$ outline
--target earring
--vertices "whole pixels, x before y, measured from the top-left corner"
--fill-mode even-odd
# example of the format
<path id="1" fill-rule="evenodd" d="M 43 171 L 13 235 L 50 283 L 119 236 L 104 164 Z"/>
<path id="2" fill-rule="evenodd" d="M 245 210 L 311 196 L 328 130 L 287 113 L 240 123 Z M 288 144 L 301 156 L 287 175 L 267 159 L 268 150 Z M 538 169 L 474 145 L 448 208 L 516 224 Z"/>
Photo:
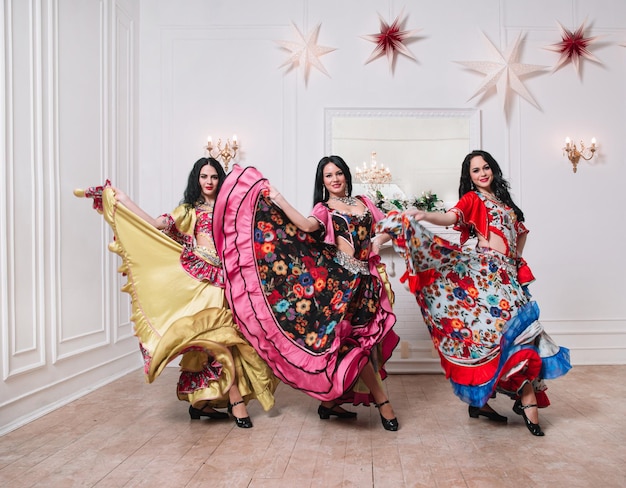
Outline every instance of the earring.
<path id="1" fill-rule="evenodd" d="M 345 192 L 345 196 L 348 197 L 349 195 L 347 187 L 346 186 Z"/>

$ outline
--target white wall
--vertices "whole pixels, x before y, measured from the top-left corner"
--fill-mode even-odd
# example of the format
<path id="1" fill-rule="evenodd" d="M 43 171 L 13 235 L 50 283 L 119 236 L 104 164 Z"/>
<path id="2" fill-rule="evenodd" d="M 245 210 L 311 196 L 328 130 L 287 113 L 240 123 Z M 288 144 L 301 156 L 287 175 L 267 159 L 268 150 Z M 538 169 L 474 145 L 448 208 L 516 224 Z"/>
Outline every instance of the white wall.
<path id="1" fill-rule="evenodd" d="M 129 296 L 118 291 L 122 282 L 116 272 L 117 258 L 105 248 L 112 234 L 88 201 L 74 198 L 72 189 L 102 183 L 107 176 L 130 188 L 134 185 L 137 154 L 137 74 L 139 2 L 131 0 L 4 0 L 0 9 L 0 39 L 2 43 L 0 145 L 0 179 L 4 191 L 0 204 L 0 317 L 0 374 L 0 435 L 138 367 L 142 364 L 129 316 Z"/>
<path id="2" fill-rule="evenodd" d="M 0 434 L 140 365 L 137 343 L 128 320 L 128 296 L 118 292 L 122 280 L 116 275 L 117 258 L 104 249 L 111 233 L 87 203 L 72 196 L 73 188 L 100 183 L 107 177 L 130 192 L 153 215 L 173 208 L 181 198 L 189 168 L 203 152 L 207 136 L 227 138 L 236 132 L 241 142 L 241 165 L 256 165 L 303 213 L 310 209 L 315 165 L 325 151 L 324 108 L 480 108 L 482 146 L 497 158 L 511 182 L 515 199 L 524 210 L 531 233 L 525 254 L 538 279 L 531 289 L 542 310 L 542 322 L 558 342 L 572 349 L 573 364 L 614 364 L 626 361 L 626 319 L 620 302 L 626 265 L 619 255 L 625 221 L 620 206 L 626 170 L 625 114 L 626 44 L 626 4 L 620 0 L 446 0 L 434 1 L 328 0 L 3 0 L 0 21 L 2 52 L 0 148 L 5 164 L 0 165 L 4 196 L 0 201 L 1 335 Z M 464 69 L 453 61 L 494 60 L 481 31 L 503 50 L 522 31 L 525 35 L 520 62 L 553 66 L 559 55 L 542 48 L 560 39 L 556 21 L 573 30 L 588 18 L 588 35 L 603 36 L 589 48 L 603 64 L 584 61 L 580 78 L 571 65 L 522 79 L 541 109 L 515 95 L 505 118 L 500 95 L 469 100 L 483 81 L 482 75 Z M 393 370 L 436 370 L 414 298 L 397 283 L 397 331 L 409 346 L 409 359 L 396 359 Z M 405 8 L 408 29 L 419 29 L 419 39 L 408 44 L 418 62 L 399 56 L 393 76 L 384 58 L 363 65 L 375 45 L 359 37 L 379 31 L 378 12 L 389 22 Z M 318 44 L 338 49 L 320 58 L 331 77 L 313 69 L 307 86 L 301 70 L 287 72 L 279 67 L 288 57 L 275 41 L 294 40 L 291 21 L 306 33 L 321 22 Z M 582 163 L 576 175 L 560 150 L 565 137 L 599 139 L 600 151 L 592 164 Z M 397 277 L 403 264 L 395 257 Z"/>

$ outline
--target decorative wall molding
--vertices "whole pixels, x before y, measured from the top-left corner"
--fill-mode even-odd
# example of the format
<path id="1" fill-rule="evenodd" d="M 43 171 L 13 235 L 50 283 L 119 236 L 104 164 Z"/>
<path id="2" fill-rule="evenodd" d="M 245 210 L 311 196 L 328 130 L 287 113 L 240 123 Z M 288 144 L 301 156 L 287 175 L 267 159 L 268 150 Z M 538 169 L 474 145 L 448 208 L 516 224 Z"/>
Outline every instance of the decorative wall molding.
<path id="1" fill-rule="evenodd" d="M 7 108 L 5 114 L 6 170 L 4 182 L 8 204 L 5 215 L 6 226 L 3 233 L 7 267 L 5 276 L 7 320 L 4 348 L 7 360 L 4 364 L 3 379 L 41 368 L 45 363 L 44 334 L 45 304 L 44 297 L 45 281 L 43 252 L 45 239 L 44 228 L 44 189 L 42 148 L 43 120 L 41 93 L 42 89 L 41 16 L 41 1 L 33 1 L 28 3 L 8 2 L 4 21 L 7 43 L 5 47 Z M 25 70 L 17 70 L 16 60 L 20 58 L 21 50 L 27 50 L 29 54 Z M 29 109 L 23 111 L 21 106 L 15 104 L 15 99 L 25 102 Z M 21 304 L 25 301 L 31 305 L 26 307 Z M 22 146 L 21 141 L 30 142 Z"/>
<path id="2" fill-rule="evenodd" d="M 118 176 L 133 185 L 137 168 L 137 72 L 139 0 L 82 0 L 80 6 L 58 0 L 4 1 L 0 13 L 1 76 L 0 156 L 4 156 L 0 171 L 0 182 L 5 190 L 0 202 L 0 319 L 0 435 L 58 407 L 141 366 L 142 361 L 130 318 L 130 297 L 119 290 L 126 279 L 117 272 L 119 257 L 106 248 L 112 233 L 103 219 L 92 210 L 89 202 L 76 199 L 71 192 L 77 185 L 101 184 L 104 177 Z M 82 28 L 59 30 L 70 25 Z"/>
<path id="3" fill-rule="evenodd" d="M 48 41 L 51 46 L 51 72 L 49 77 L 53 79 L 49 99 L 53 133 L 49 166 L 52 170 L 51 179 L 55 182 L 50 191 L 51 203 L 50 208 L 55 210 L 49 217 L 56 224 L 51 227 L 51 240 L 55 245 L 51 258 L 55 264 L 52 280 L 57 285 L 51 288 L 51 301 L 54 305 L 54 314 L 51 318 L 52 342 L 52 363 L 69 360 L 109 346 L 111 342 L 111 310 L 116 291 L 112 290 L 111 281 L 114 259 L 103 245 L 100 255 L 100 275 L 103 279 L 102 288 L 102 315 L 99 321 L 85 319 L 85 327 L 78 327 L 67 318 L 66 308 L 75 306 L 67 293 L 63 294 L 63 289 L 70 279 L 66 277 L 71 262 L 61 260 L 64 236 L 74 224 L 63 219 L 63 201 L 68 197 L 63 193 L 62 178 L 68 171 L 67 165 L 74 161 L 62 161 L 62 154 L 68 152 L 67 144 L 61 137 L 61 132 L 69 127 L 64 125 L 62 107 L 66 113 L 78 109 L 67 100 L 68 89 L 63 86 L 61 77 L 68 69 L 75 67 L 65 52 L 61 52 L 60 16 L 72 14 L 68 8 L 60 10 L 62 6 L 59 0 L 53 0 Z M 82 7 L 94 17 L 82 20 L 98 26 L 88 31 L 90 37 L 81 40 L 85 45 L 93 48 L 90 56 L 83 60 L 86 69 L 91 58 L 96 60 L 97 70 L 97 85 L 94 90 L 99 113 L 90 115 L 98 124 L 94 129 L 99 135 L 100 146 L 94 151 L 99 157 L 93 161 L 98 162 L 100 174 L 109 174 L 112 168 L 110 147 L 111 142 L 111 95 L 110 91 L 112 71 L 110 66 L 114 59 L 110 57 L 111 49 L 108 45 L 111 39 L 110 30 L 110 12 L 114 5 L 114 0 L 94 0 Z M 106 233 L 104 221 L 101 225 L 103 244 Z"/>
<path id="4" fill-rule="evenodd" d="M 136 188 L 136 175 L 139 171 L 137 142 L 136 138 L 138 117 L 137 110 L 139 102 L 137 94 L 137 78 L 136 67 L 137 63 L 136 54 L 138 50 L 137 41 L 136 23 L 124 6 L 118 3 L 115 7 L 113 23 L 114 42 L 112 43 L 114 56 L 113 71 L 112 101 L 111 105 L 113 126 L 111 130 L 112 138 L 112 153 L 115 154 L 112 174 L 129 188 Z M 131 308 L 129 296 L 119 292 L 126 279 L 115 272 L 119 261 L 118 257 L 114 256 L 109 266 L 109 271 L 114 271 L 116 277 L 108 286 L 113 300 L 112 307 L 116 325 L 113 329 L 113 342 L 117 343 L 121 341 L 134 340 L 133 325 L 130 320 Z"/>
<path id="5" fill-rule="evenodd" d="M 0 93 L 4 94 L 0 99 L 0 127 L 0 158 L 5 162 L 9 161 L 10 154 L 9 145 L 12 140 L 9 130 L 10 124 L 12 85 L 6 74 L 12 71 L 12 57 L 10 47 L 10 41 L 12 37 L 10 24 L 7 13 L 11 11 L 11 0 L 5 0 L 4 8 L 0 9 L 0 51 L 2 55 L 0 59 Z M 3 305 L 0 309 L 0 324 L 8 324 L 0 329 L 0 370 L 2 379 L 6 381 L 6 373 L 9 367 L 8 343 L 9 345 L 8 325 L 10 321 L 9 305 L 9 262 L 7 242 L 3 237 L 0 241 L 0 300 Z M 7 224 L 8 218 L 7 194 L 5 198 L 0 198 L 0 236 L 8 236 Z M 3 188 L 8 189 L 8 181 L 9 165 L 0 163 L 0 184 Z"/>

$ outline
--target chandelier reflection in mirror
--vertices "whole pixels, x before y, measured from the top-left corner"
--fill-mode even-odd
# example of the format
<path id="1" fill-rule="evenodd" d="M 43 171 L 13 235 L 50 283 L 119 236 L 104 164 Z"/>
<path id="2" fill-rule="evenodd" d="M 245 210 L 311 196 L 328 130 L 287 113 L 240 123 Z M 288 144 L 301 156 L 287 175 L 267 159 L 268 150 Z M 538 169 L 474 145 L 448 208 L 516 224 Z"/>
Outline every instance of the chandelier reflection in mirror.
<path id="1" fill-rule="evenodd" d="M 383 184 L 391 183 L 392 177 L 391 173 L 388 167 L 378 163 L 376 159 L 376 152 L 372 152 L 369 165 L 365 162 L 363 162 L 363 166 L 356 169 L 356 177 L 359 182 L 367 186 L 369 192 L 374 196 L 378 192 Z"/>
<path id="2" fill-rule="evenodd" d="M 591 139 L 591 145 L 587 147 L 581 140 L 580 145 L 580 149 L 578 149 L 575 143 L 574 144 L 568 136 L 565 140 L 565 146 L 563 150 L 572 164 L 574 173 L 577 173 L 577 166 L 581 158 L 587 161 L 591 160 L 597 150 L 597 143 L 595 137 Z"/>
<path id="3" fill-rule="evenodd" d="M 211 136 L 208 137 L 206 149 L 210 157 L 222 162 L 225 172 L 228 173 L 230 161 L 235 158 L 239 147 L 237 136 L 233 134 L 232 141 L 228 138 L 222 147 L 222 140 L 218 138 L 217 147 L 213 145 Z"/>

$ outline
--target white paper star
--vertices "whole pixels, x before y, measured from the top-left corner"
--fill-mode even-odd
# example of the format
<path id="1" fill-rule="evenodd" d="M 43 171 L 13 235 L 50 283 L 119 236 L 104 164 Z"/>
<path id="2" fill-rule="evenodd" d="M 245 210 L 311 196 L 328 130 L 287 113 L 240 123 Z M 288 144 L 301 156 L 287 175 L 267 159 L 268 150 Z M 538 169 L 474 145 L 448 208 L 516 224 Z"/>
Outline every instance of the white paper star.
<path id="1" fill-rule="evenodd" d="M 331 77 L 321 62 L 319 58 L 324 55 L 337 49 L 336 48 L 321 46 L 317 44 L 318 36 L 322 24 L 319 24 L 305 37 L 293 22 L 292 26 L 299 40 L 298 42 L 286 41 L 276 41 L 282 48 L 291 52 L 289 58 L 282 64 L 278 67 L 290 66 L 287 71 L 303 66 L 305 84 L 307 84 L 310 72 L 310 67 L 313 66 L 323 73 Z"/>
<path id="2" fill-rule="evenodd" d="M 477 71 L 486 75 L 484 80 L 477 91 L 468 101 L 471 100 L 481 93 L 485 93 L 495 86 L 498 93 L 503 93 L 503 104 L 505 108 L 508 106 L 507 101 L 509 94 L 509 89 L 517 93 L 536 107 L 540 108 L 526 88 L 520 78 L 525 75 L 546 69 L 546 66 L 523 64 L 518 62 L 519 50 L 522 37 L 521 32 L 507 51 L 507 54 L 503 54 L 488 38 L 483 32 L 483 34 L 488 44 L 495 54 L 498 60 L 496 61 L 461 61 L 456 63 L 461 64 L 472 70 Z"/>

